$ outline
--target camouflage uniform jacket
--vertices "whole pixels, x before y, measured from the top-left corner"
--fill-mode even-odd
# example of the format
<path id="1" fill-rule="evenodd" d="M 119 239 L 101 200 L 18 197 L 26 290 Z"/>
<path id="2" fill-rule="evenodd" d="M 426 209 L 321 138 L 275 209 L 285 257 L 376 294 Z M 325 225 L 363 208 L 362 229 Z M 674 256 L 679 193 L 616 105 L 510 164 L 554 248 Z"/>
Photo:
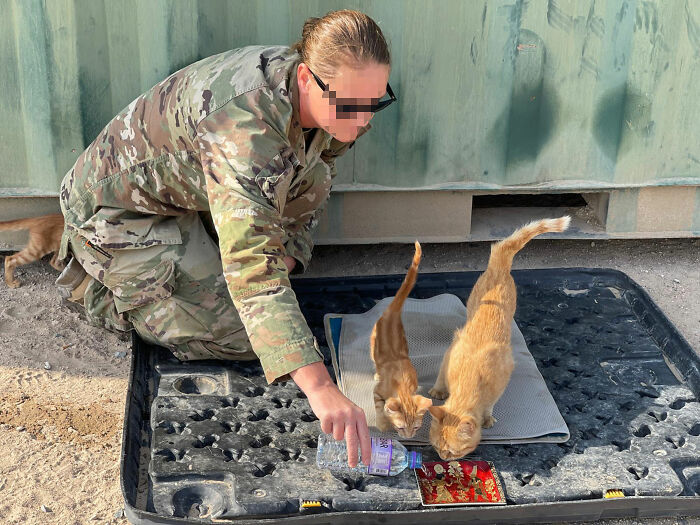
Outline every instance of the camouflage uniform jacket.
<path id="1" fill-rule="evenodd" d="M 335 158 L 351 147 L 336 140 L 319 128 L 307 150 L 294 100 L 297 96 L 296 66 L 301 58 L 287 47 L 252 47 L 231 50 L 205 59 L 180 70 L 141 95 L 110 122 L 76 162 L 63 181 L 60 197 L 67 228 L 59 256 L 66 257 L 69 232 L 73 231 L 103 249 L 128 250 L 157 245 L 182 243 L 180 233 L 173 217 L 195 211 L 210 211 L 217 231 L 224 275 L 232 298 L 256 354 L 260 358 L 269 381 L 322 358 L 291 288 L 283 256 L 293 256 L 304 271 L 310 259 L 312 247 L 310 232 L 327 199 L 335 171 Z"/>

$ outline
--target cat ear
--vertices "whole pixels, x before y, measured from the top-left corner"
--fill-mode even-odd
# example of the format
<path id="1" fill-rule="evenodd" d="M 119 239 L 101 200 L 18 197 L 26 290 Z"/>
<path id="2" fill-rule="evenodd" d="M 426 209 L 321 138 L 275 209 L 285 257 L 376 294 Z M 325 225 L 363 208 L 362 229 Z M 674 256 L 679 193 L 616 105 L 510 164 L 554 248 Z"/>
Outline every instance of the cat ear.
<path id="1" fill-rule="evenodd" d="M 432 400 L 423 396 L 419 395 L 414 395 L 413 398 L 417 408 L 417 410 L 423 412 L 432 406 Z"/>
<path id="2" fill-rule="evenodd" d="M 385 401 L 385 411 L 389 414 L 395 413 L 400 411 L 400 402 L 397 398 L 393 397 L 391 397 Z"/>
<path id="3" fill-rule="evenodd" d="M 470 436 L 474 434 L 476 430 L 475 422 L 473 418 L 469 418 L 465 419 L 462 419 L 457 427 L 457 433 L 463 436 Z"/>
<path id="4" fill-rule="evenodd" d="M 431 414 L 432 417 L 439 422 L 441 422 L 444 417 L 445 417 L 446 413 L 444 409 L 440 406 L 430 406 L 428 409 Z"/>

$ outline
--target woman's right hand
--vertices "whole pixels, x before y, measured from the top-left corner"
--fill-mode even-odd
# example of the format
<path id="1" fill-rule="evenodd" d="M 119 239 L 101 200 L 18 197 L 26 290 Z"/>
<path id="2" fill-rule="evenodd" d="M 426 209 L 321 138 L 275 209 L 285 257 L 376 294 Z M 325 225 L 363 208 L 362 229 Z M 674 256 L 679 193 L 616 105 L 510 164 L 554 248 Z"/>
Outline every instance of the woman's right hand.
<path id="1" fill-rule="evenodd" d="M 322 362 L 317 362 L 297 369 L 290 374 L 292 378 L 305 393 L 313 411 L 320 421 L 322 431 L 327 434 L 332 434 L 336 440 L 345 439 L 347 447 L 349 467 L 355 467 L 358 463 L 358 442 L 361 450 L 361 457 L 364 458 L 363 464 L 368 465 L 371 454 L 371 443 L 365 415 L 363 410 L 343 395 L 330 378 L 326 369 Z"/>

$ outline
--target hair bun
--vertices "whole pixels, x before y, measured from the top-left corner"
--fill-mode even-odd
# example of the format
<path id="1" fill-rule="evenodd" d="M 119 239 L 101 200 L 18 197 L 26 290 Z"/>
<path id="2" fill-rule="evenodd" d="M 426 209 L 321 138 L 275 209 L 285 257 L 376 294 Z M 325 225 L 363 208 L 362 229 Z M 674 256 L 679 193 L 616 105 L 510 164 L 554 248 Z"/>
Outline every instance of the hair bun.
<path id="1" fill-rule="evenodd" d="M 303 61 L 318 74 L 332 79 L 338 67 L 343 63 L 352 64 L 361 64 L 372 62 L 389 65 L 391 61 L 389 49 L 381 30 L 374 20 L 362 12 L 350 10 L 331 11 L 321 18 L 317 17 L 308 18 L 303 25 L 301 40 L 293 45 L 292 49 L 299 53 Z"/>
<path id="2" fill-rule="evenodd" d="M 321 20 L 321 18 L 315 17 L 311 17 L 306 20 L 303 27 L 302 34 L 302 40 L 305 40 L 310 37 L 311 34 L 317 26 Z"/>

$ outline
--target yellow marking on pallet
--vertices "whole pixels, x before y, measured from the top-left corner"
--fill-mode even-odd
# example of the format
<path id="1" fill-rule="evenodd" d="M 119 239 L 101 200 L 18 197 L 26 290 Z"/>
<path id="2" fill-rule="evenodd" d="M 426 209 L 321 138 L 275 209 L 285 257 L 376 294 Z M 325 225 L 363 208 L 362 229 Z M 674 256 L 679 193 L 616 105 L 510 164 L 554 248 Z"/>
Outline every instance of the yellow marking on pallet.
<path id="1" fill-rule="evenodd" d="M 604 495 L 604 498 L 616 498 L 625 497 L 625 496 L 622 490 L 610 489 L 609 491 L 608 489 Z"/>

